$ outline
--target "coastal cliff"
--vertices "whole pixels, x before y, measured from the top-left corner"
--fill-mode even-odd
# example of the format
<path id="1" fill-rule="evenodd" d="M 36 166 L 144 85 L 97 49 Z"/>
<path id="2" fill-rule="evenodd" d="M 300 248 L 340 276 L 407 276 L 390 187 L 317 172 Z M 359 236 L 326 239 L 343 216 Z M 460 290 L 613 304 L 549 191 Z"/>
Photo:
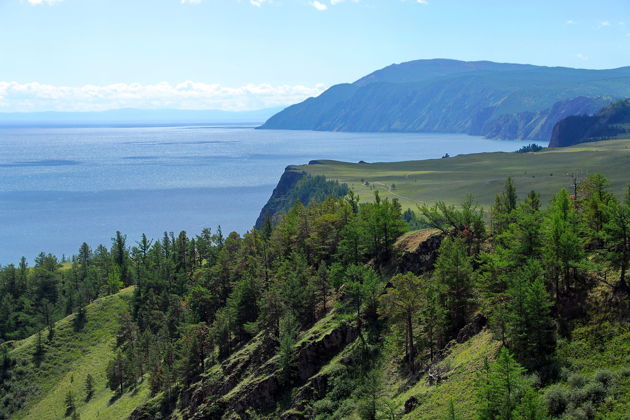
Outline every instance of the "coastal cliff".
<path id="1" fill-rule="evenodd" d="M 330 196 L 335 197 L 339 197 L 347 194 L 349 190 L 347 185 L 339 183 L 335 181 L 329 181 L 323 176 L 312 176 L 295 166 L 288 166 L 285 170 L 280 179 L 270 198 L 261 211 L 255 226 L 258 230 L 262 228 L 267 219 L 271 224 L 275 224 L 280 216 L 288 211 L 298 201 L 305 205 L 313 201 L 322 201 Z M 317 161 L 311 161 L 310 165 L 317 164 Z"/>
<path id="2" fill-rule="evenodd" d="M 626 99 L 610 105 L 600 110 L 597 114 L 592 116 L 586 115 L 580 115 L 570 116 L 558 122 L 554 127 L 550 141 L 549 147 L 565 147 L 581 143 L 612 139 L 630 134 L 630 100 Z"/>

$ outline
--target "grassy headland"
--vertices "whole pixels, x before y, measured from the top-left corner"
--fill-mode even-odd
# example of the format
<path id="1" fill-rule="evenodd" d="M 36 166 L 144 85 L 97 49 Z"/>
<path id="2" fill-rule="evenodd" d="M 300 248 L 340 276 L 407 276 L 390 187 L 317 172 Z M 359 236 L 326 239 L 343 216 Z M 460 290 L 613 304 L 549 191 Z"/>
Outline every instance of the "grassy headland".
<path id="1" fill-rule="evenodd" d="M 374 189 L 384 197 L 397 197 L 403 207 L 415 209 L 417 203 L 430 203 L 441 200 L 454 204 L 460 203 L 471 193 L 482 206 L 489 207 L 494 201 L 496 192 L 500 190 L 507 176 L 511 176 L 519 192 L 534 189 L 540 193 L 543 202 L 547 203 L 560 188 L 572 189 L 574 174 L 581 178 L 592 173 L 603 173 L 610 181 L 612 190 L 619 195 L 628 181 L 630 162 L 630 139 L 591 143 L 558 149 L 548 149 L 534 153 L 485 153 L 462 155 L 449 158 L 388 163 L 351 163 L 323 160 L 315 164 L 292 166 L 288 170 L 303 171 L 313 176 L 323 175 L 328 179 L 345 183 L 361 197 L 362 201 L 372 201 Z"/>

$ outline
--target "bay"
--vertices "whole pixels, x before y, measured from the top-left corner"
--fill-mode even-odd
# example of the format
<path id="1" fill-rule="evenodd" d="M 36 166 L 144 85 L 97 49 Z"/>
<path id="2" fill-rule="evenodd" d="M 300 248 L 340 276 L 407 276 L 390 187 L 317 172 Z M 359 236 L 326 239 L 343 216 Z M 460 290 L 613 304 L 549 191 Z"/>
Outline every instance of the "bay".
<path id="1" fill-rule="evenodd" d="M 527 143 L 520 141 L 499 141 L 458 134 L 357 133 L 260 130 L 245 126 L 215 125 L 209 126 L 41 128 L 0 128 L 0 265 L 16 263 L 22 255 L 31 261 L 41 251 L 59 256 L 75 254 L 83 241 L 93 247 L 102 243 L 109 247 L 112 236 L 118 230 L 128 235 L 128 244 L 134 244 L 143 232 L 153 238 L 160 238 L 164 232 L 186 231 L 191 235 L 197 234 L 205 227 L 243 233 L 250 229 L 286 166 L 321 159 L 376 162 L 438 158 L 447 153 L 452 156 L 467 153 L 516 150 Z"/>

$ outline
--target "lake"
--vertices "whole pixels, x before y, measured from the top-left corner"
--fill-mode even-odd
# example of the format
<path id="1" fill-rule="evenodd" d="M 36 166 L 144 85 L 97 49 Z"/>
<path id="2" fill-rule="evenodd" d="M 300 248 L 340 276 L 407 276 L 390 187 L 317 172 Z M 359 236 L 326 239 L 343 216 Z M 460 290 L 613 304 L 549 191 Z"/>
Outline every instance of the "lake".
<path id="1" fill-rule="evenodd" d="M 22 255 L 31 261 L 41 250 L 58 256 L 75 254 L 83 241 L 94 247 L 102 242 L 109 247 L 116 229 L 128 235 L 128 244 L 134 244 L 143 232 L 152 238 L 161 237 L 164 231 L 197 234 L 205 227 L 215 228 L 220 225 L 224 233 L 235 231 L 243 233 L 250 229 L 286 166 L 292 164 L 302 164 L 315 159 L 376 162 L 438 158 L 447 153 L 454 155 L 466 153 L 516 150 L 528 142 L 487 140 L 479 137 L 454 134 L 343 133 L 296 131 L 255 130 L 251 127 L 224 126 L 181 127 L 0 128 L 0 265 L 17 262 Z"/>

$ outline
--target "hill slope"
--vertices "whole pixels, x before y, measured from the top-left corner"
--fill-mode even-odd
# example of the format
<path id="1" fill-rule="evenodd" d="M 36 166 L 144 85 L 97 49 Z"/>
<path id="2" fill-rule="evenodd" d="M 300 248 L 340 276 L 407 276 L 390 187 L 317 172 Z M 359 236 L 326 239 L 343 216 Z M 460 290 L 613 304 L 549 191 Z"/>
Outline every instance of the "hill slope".
<path id="1" fill-rule="evenodd" d="M 556 122 L 570 115 L 592 114 L 616 98 L 630 95 L 630 67 L 608 70 L 591 70 L 484 62 L 467 62 L 440 59 L 414 61 L 384 68 L 352 83 L 333 86 L 321 95 L 290 107 L 270 118 L 261 128 L 334 131 L 395 132 L 456 132 L 499 138 L 548 140 Z"/>
<path id="2" fill-rule="evenodd" d="M 563 147 L 581 143 L 601 140 L 630 135 L 630 100 L 626 99 L 607 106 L 593 116 L 581 115 L 568 117 L 558 122 L 554 128 L 550 142 L 550 147 Z"/>
<path id="3" fill-rule="evenodd" d="M 10 417 L 17 419 L 36 419 L 41 420 L 63 418 L 65 413 L 65 398 L 69 391 L 73 393 L 78 413 L 82 418 L 116 419 L 125 418 L 148 397 L 148 387 L 140 385 L 134 393 L 128 393 L 117 399 L 113 398 L 114 394 L 106 385 L 106 366 L 113 356 L 116 332 L 120 315 L 128 310 L 127 299 L 131 297 L 133 287 L 121 291 L 117 294 L 101 298 L 87 306 L 87 321 L 82 330 L 77 333 L 73 327 L 74 314 L 56 323 L 54 337 L 50 341 L 46 339 L 47 331 L 42 334 L 44 343 L 44 353 L 39 364 L 35 362 L 34 355 L 37 339 L 36 335 L 13 343 L 8 356 L 17 362 L 12 371 L 11 387 L 13 392 L 8 395 L 23 407 Z M 85 401 L 85 382 L 88 374 L 92 374 L 94 381 L 94 394 L 89 401 Z"/>

